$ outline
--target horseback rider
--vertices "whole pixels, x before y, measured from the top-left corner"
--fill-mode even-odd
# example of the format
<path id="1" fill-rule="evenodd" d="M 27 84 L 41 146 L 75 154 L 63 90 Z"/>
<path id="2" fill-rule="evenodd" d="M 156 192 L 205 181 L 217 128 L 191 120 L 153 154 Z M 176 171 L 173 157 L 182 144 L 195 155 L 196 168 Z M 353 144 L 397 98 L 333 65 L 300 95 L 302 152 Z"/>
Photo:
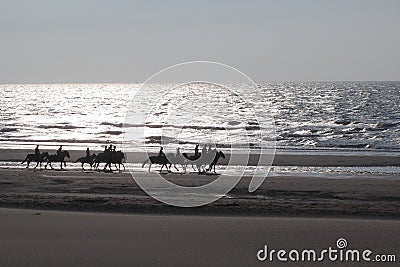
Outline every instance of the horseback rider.
<path id="1" fill-rule="evenodd" d="M 113 147 L 112 144 L 110 144 L 108 150 L 110 152 L 111 152 Z"/>
<path id="2" fill-rule="evenodd" d="M 165 155 L 163 151 L 163 147 L 161 147 L 159 152 L 158 157 L 165 157 Z"/>
<path id="3" fill-rule="evenodd" d="M 199 144 L 196 144 L 195 149 L 195 155 L 196 157 L 199 153 Z"/>
<path id="4" fill-rule="evenodd" d="M 201 157 L 204 159 L 207 155 L 208 151 L 207 150 L 207 145 L 205 144 L 202 149 L 202 153 Z"/>
<path id="5" fill-rule="evenodd" d="M 90 151 L 88 147 L 86 150 L 86 158 L 89 158 L 90 156 Z"/>
<path id="6" fill-rule="evenodd" d="M 35 157 L 41 156 L 40 155 L 39 145 L 37 145 L 34 151 Z"/>
<path id="7" fill-rule="evenodd" d="M 182 157 L 179 146 L 176 150 L 176 158 L 177 160 L 181 158 Z"/>
<path id="8" fill-rule="evenodd" d="M 60 145 L 60 146 L 56 153 L 58 156 L 61 154 L 62 150 L 62 145 Z"/>

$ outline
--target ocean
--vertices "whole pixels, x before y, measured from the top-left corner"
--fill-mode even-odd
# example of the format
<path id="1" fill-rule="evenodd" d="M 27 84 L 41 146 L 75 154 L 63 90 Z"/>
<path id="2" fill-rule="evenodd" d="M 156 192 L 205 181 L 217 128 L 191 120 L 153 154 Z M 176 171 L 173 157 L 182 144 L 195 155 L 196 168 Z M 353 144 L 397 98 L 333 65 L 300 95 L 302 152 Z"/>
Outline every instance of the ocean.
<path id="1" fill-rule="evenodd" d="M 220 93 L 220 88 L 211 88 L 206 84 L 198 84 L 188 88 L 171 88 L 171 84 L 153 84 L 141 89 L 141 83 L 122 84 L 0 84 L 0 148 L 32 148 L 39 143 L 42 147 L 53 148 L 61 144 L 72 150 L 77 150 L 87 148 L 102 150 L 104 145 L 112 143 L 123 147 L 128 145 L 129 149 L 141 151 L 145 145 L 148 149 L 158 150 L 161 138 L 159 129 L 163 129 L 163 139 L 167 146 L 171 144 L 170 150 L 178 143 L 183 149 L 192 149 L 195 143 L 202 142 L 202 138 L 216 137 L 212 140 L 217 147 L 224 148 L 249 146 L 256 150 L 263 146 L 275 145 L 278 151 L 318 151 L 366 153 L 381 152 L 400 152 L 400 82 L 293 82 L 271 83 L 259 82 L 255 88 L 245 84 L 230 84 L 237 95 L 228 92 Z M 141 119 L 135 120 L 135 114 L 148 114 L 147 121 Z M 261 143 L 257 134 L 260 130 L 267 129 Z M 130 132 L 129 139 L 123 144 L 125 132 Z M 126 121 L 127 111 L 134 116 Z M 140 99 L 136 98 L 138 90 L 142 90 Z M 134 134 L 137 129 L 145 130 L 140 134 Z M 242 129 L 248 130 L 244 135 Z M 156 98 L 162 94 L 164 98 Z"/>

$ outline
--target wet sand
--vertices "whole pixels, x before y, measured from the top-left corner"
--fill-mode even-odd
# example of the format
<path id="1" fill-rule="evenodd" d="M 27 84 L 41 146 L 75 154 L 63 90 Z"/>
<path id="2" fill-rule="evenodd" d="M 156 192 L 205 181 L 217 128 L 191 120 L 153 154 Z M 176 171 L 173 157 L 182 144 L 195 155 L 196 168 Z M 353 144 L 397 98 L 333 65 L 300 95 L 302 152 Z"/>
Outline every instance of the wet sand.
<path id="1" fill-rule="evenodd" d="M 292 250 L 313 249 L 320 251 L 329 247 L 336 248 L 336 239 L 345 238 L 349 248 L 362 250 L 367 249 L 373 251 L 373 255 L 380 254 L 395 254 L 399 259 L 400 241 L 400 221 L 308 218 L 235 217 L 201 216 L 122 215 L 118 214 L 56 212 L 52 211 L 30 210 L 0 209 L 0 225 L 2 232 L 0 239 L 0 266 L 288 266 L 317 266 L 321 263 L 295 262 L 278 262 L 276 258 L 273 262 L 259 262 L 256 257 L 257 252 L 266 244 L 271 249 L 281 249 Z M 335 262 L 323 261 L 324 265 L 331 266 L 396 266 L 396 263 Z"/>
<path id="2" fill-rule="evenodd" d="M 233 190 L 226 196 L 211 204 L 195 208 L 180 208 L 172 207 L 157 201 L 147 195 L 134 181 L 129 172 L 117 173 L 107 173 L 95 171 L 86 171 L 72 170 L 60 171 L 52 170 L 34 171 L 30 169 L 12 169 L 2 168 L 0 172 L 0 207 L 33 208 L 59 210 L 165 214 L 227 215 L 242 216 L 246 215 L 257 216 L 313 216 L 387 218 L 400 219 L 400 178 L 391 176 L 375 178 L 365 177 L 352 178 L 335 176 L 335 178 L 321 177 L 277 176 L 267 178 L 259 189 L 252 193 L 248 192 L 249 177 L 243 177 Z M 176 184 L 186 186 L 197 186 L 207 184 L 214 180 L 216 176 L 207 176 L 194 173 L 181 174 L 165 173 L 163 177 Z M 147 178 L 148 173 L 144 170 L 141 175 Z"/>

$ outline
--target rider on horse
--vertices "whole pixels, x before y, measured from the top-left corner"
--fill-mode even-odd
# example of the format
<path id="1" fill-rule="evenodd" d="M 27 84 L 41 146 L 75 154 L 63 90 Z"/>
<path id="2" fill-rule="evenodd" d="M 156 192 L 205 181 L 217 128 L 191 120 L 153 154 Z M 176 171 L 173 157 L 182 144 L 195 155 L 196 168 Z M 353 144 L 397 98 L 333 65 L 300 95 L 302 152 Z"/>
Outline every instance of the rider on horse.
<path id="1" fill-rule="evenodd" d="M 60 145 L 60 146 L 56 153 L 58 156 L 61 155 L 62 149 L 62 145 Z"/>
<path id="2" fill-rule="evenodd" d="M 163 151 L 163 147 L 161 147 L 158 155 L 160 157 L 165 157 L 165 155 Z"/>
<path id="3" fill-rule="evenodd" d="M 40 154 L 39 145 L 37 145 L 34 151 L 35 157 L 40 157 Z"/>

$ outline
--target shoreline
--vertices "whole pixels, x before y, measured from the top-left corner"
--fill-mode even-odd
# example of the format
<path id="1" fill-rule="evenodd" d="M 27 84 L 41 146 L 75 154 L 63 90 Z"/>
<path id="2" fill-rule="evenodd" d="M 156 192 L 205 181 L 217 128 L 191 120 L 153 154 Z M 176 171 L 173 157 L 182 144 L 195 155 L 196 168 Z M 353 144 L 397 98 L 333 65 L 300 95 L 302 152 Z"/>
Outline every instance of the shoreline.
<path id="1" fill-rule="evenodd" d="M 400 166 L 400 154 L 390 155 L 346 155 L 345 151 L 343 155 L 323 153 L 319 154 L 284 154 L 283 151 L 275 154 L 274 160 L 272 166 L 293 166 L 332 167 L 355 167 Z M 33 149 L 0 149 L 0 161 L 11 162 L 22 162 L 28 153 L 33 153 Z M 129 160 L 133 163 L 141 163 L 146 160 L 148 155 L 156 155 L 156 153 L 134 152 L 129 152 Z M 66 160 L 69 162 L 76 160 L 76 159 L 85 155 L 85 151 L 70 150 L 66 149 L 71 153 L 71 159 Z M 255 165 L 258 159 L 257 154 L 250 154 L 249 165 Z M 226 153 L 226 159 L 221 159 L 217 164 L 226 165 L 230 157 L 229 153 Z M 103 151 L 91 151 L 91 153 L 100 153 Z M 56 151 L 43 149 L 43 151 L 55 152 Z M 267 155 L 267 158 L 271 158 L 273 155 Z"/>

